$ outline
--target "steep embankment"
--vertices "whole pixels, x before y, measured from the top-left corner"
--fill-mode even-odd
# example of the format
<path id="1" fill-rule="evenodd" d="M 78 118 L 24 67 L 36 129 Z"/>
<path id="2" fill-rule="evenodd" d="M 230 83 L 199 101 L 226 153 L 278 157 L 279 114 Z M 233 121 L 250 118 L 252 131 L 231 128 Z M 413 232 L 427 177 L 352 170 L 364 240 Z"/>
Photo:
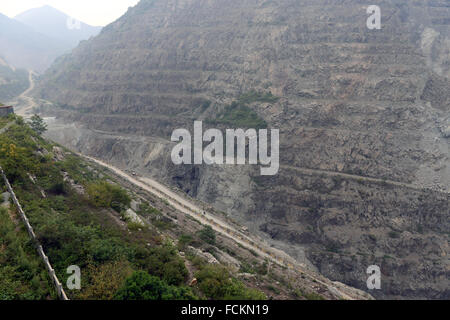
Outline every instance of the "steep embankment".
<path id="1" fill-rule="evenodd" d="M 91 159 L 86 160 L 41 138 L 19 119 L 15 124 L 11 116 L 10 122 L 0 121 L 0 164 L 5 171 L 37 237 L 63 285 L 70 299 L 184 299 L 189 298 L 212 299 L 349 299 L 371 299 L 369 295 L 294 266 L 289 267 L 275 250 L 243 234 L 238 223 L 231 224 L 210 214 L 201 214 L 198 206 L 154 182 L 140 182 L 115 168 Z M 0 207 L 0 260 L 3 264 L 0 268 L 0 299 L 34 299 L 55 298 L 42 264 L 38 259 L 33 246 L 23 233 L 15 208 L 6 201 L 6 210 Z M 82 281 L 81 290 L 70 290 L 66 286 L 67 266 L 80 266 Z M 150 286 L 149 281 L 158 285 Z M 148 289 L 157 287 L 159 291 Z"/>
<path id="2" fill-rule="evenodd" d="M 46 111 L 72 124 L 51 131 L 50 136 L 87 154 L 97 156 L 119 167 L 128 168 L 170 184 L 231 214 L 248 225 L 251 231 L 260 234 L 304 263 L 310 262 L 328 277 L 365 289 L 366 269 L 370 264 L 380 264 L 383 274 L 383 289 L 374 293 L 378 297 L 448 298 L 448 249 L 450 172 L 448 143 L 449 131 L 449 9 L 447 1 L 382 1 L 382 30 L 369 30 L 366 26 L 366 6 L 355 0 L 336 2 L 321 0 L 245 0 L 215 1 L 199 0 L 179 1 L 145 0 L 103 30 L 98 37 L 81 45 L 53 66 L 34 90 L 35 96 L 53 102 L 56 106 Z M 275 177 L 264 179 L 254 167 L 174 166 L 170 160 L 170 134 L 178 127 L 192 128 L 194 119 L 205 119 L 223 128 L 217 117 L 233 101 L 244 101 L 268 127 L 280 128 L 280 173 Z M 255 90 L 272 94 L 279 99 L 263 99 L 267 95 L 248 94 Z"/>

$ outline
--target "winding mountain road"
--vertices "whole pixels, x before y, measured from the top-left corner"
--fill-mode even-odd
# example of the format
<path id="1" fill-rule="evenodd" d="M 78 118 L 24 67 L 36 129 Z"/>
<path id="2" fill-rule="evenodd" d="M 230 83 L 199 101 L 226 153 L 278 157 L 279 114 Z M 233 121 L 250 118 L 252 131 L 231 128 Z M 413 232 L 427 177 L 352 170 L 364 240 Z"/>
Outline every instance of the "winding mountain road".
<path id="1" fill-rule="evenodd" d="M 33 90 L 35 86 L 35 82 L 33 78 L 34 76 L 34 72 L 30 70 L 29 73 L 29 81 L 30 85 L 29 88 L 16 98 L 16 106 L 18 107 L 16 111 L 17 114 L 25 118 L 31 117 L 31 112 L 33 108 L 37 105 L 34 99 L 28 96 L 29 93 Z M 24 104 L 21 103 L 21 101 L 24 101 Z"/>

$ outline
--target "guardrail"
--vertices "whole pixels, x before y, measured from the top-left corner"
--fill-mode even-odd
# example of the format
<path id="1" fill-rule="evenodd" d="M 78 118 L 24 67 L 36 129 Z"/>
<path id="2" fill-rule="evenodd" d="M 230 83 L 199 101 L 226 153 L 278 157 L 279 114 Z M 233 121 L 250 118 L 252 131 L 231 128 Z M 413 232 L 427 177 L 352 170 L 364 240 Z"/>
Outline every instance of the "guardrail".
<path id="1" fill-rule="evenodd" d="M 61 283 L 56 275 L 55 271 L 52 267 L 40 243 L 37 238 L 31 225 L 18 200 L 1 166 L 0 167 L 0 173 L 4 180 L 8 190 L 20 216 L 21 219 L 24 224 L 26 229 L 36 248 L 39 255 L 43 261 L 46 268 L 54 285 L 59 299 L 64 300 L 69 300 L 65 292 Z"/>

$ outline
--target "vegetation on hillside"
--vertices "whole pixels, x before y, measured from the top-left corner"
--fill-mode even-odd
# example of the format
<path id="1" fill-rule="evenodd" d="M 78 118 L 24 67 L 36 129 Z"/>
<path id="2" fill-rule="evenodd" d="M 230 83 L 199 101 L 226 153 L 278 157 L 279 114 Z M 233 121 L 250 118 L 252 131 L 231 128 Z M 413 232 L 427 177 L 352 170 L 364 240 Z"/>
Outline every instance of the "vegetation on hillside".
<path id="1" fill-rule="evenodd" d="M 256 102 L 275 103 L 280 99 L 274 96 L 270 93 L 264 93 L 255 91 L 251 91 L 240 96 L 237 101 L 232 102 L 231 105 L 226 106 L 225 109 L 214 118 L 207 121 L 212 124 L 221 124 L 237 128 L 249 128 L 260 129 L 267 128 L 267 122 L 263 119 L 254 111 L 248 106 L 251 104 Z"/>
<path id="2" fill-rule="evenodd" d="M 236 279 L 230 280 L 231 275 L 227 269 L 210 269 L 205 262 L 200 261 L 197 269 L 200 279 L 197 287 L 188 287 L 189 274 L 184 260 L 178 253 L 178 249 L 170 238 L 162 235 L 154 228 L 145 227 L 137 231 L 121 226 L 110 216 L 119 215 L 130 206 L 131 195 L 105 175 L 87 164 L 77 156 L 69 152 L 64 152 L 64 159 L 54 156 L 54 146 L 40 137 L 38 133 L 16 116 L 11 116 L 9 120 L 16 119 L 17 123 L 0 136 L 0 164 L 4 169 L 13 188 L 60 280 L 64 285 L 68 277 L 67 268 L 72 265 L 78 265 L 82 271 L 81 290 L 66 291 L 70 299 L 186 299 L 265 298 L 264 294 L 246 287 Z M 44 268 L 39 262 L 39 258 L 23 231 L 16 231 L 8 215 L 3 209 L 0 213 L 0 290 L 3 294 L 0 299 L 38 299 L 55 298 Z M 161 212 L 145 203 L 139 211 L 149 221 L 162 221 L 151 217 L 161 217 Z M 200 232 L 198 241 L 214 243 L 215 233 L 206 228 Z M 79 191 L 74 184 L 83 188 L 84 192 Z M 211 290 L 211 286 L 219 287 Z"/>
<path id="3" fill-rule="evenodd" d="M 23 300 L 55 298 L 56 295 L 53 289 L 48 275 L 33 246 L 27 233 L 22 226 L 16 225 L 10 218 L 6 208 L 0 207 L 0 300 Z"/>
<path id="4" fill-rule="evenodd" d="M 99 208 L 111 208 L 115 210 L 119 213 L 129 207 L 131 201 L 130 197 L 125 190 L 116 185 L 114 185 L 105 181 L 96 181 L 88 184 L 87 189 L 88 197 L 92 205 Z"/>
<path id="5" fill-rule="evenodd" d="M 197 299 L 190 290 L 183 287 L 179 287 L 167 284 L 167 282 L 146 272 L 143 271 L 133 272 L 132 276 L 127 279 L 124 285 L 120 289 L 114 297 L 121 300 L 192 300 Z"/>
<path id="6" fill-rule="evenodd" d="M 212 228 L 211 226 L 205 226 L 199 233 L 199 237 L 205 242 L 211 245 L 215 245 L 216 243 L 216 237 L 215 232 Z"/>
<path id="7" fill-rule="evenodd" d="M 243 283 L 232 278 L 228 270 L 222 266 L 207 264 L 200 271 L 196 273 L 196 277 L 198 280 L 199 287 L 202 292 L 209 297 L 216 300 L 264 300 L 265 296 L 263 293 L 257 290 L 244 287 Z"/>
<path id="8" fill-rule="evenodd" d="M 238 98 L 239 103 L 244 104 L 250 104 L 255 102 L 270 103 L 276 103 L 279 99 L 279 98 L 275 96 L 270 92 L 262 92 L 254 91 L 254 90 L 243 94 Z"/>

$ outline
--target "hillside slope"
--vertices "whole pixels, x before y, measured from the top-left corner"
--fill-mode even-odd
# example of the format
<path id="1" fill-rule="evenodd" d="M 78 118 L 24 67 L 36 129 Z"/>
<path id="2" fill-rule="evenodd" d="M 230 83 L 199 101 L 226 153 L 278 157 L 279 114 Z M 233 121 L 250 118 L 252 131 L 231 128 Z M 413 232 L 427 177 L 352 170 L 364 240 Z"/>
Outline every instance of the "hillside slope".
<path id="1" fill-rule="evenodd" d="M 449 298 L 448 249 L 450 172 L 448 140 L 450 129 L 450 69 L 449 64 L 450 8 L 446 0 L 414 1 L 381 0 L 383 30 L 367 30 L 366 6 L 355 0 L 335 2 L 323 0 L 235 0 L 225 1 L 185 0 L 181 1 L 143 0 L 94 39 L 81 44 L 71 54 L 60 59 L 44 76 L 34 92 L 35 97 L 53 102 L 54 107 L 40 110 L 68 122 L 50 131 L 49 136 L 82 152 L 168 183 L 227 212 L 278 247 L 332 279 L 366 289 L 366 268 L 374 263 L 380 265 L 383 273 L 383 289 L 373 294 L 380 298 Z M 280 173 L 274 178 L 261 178 L 256 167 L 174 166 L 170 159 L 170 135 L 175 128 L 191 128 L 195 118 L 226 128 L 217 117 L 234 101 L 244 101 L 263 123 L 280 130 Z M 277 98 L 269 102 L 262 98 L 270 93 Z"/>
<path id="2" fill-rule="evenodd" d="M 352 288 L 337 284 L 318 276 L 314 278 L 295 270 L 289 270 L 236 243 L 233 239 L 210 228 L 171 205 L 164 199 L 131 185 L 107 169 L 43 139 L 23 123 L 23 119 L 10 116 L 9 119 L 0 119 L 0 162 L 35 232 L 70 299 L 139 299 L 268 299 L 337 299 L 342 298 L 334 287 L 346 293 L 346 297 L 368 299 L 372 297 Z M 55 294 L 44 267 L 28 237 L 13 205 L 6 201 L 0 208 L 0 300 L 23 299 L 56 299 Z M 69 290 L 65 285 L 68 277 L 67 268 L 73 265 L 80 266 L 82 281 L 81 290 Z M 156 292 L 148 288 L 159 288 Z"/>

